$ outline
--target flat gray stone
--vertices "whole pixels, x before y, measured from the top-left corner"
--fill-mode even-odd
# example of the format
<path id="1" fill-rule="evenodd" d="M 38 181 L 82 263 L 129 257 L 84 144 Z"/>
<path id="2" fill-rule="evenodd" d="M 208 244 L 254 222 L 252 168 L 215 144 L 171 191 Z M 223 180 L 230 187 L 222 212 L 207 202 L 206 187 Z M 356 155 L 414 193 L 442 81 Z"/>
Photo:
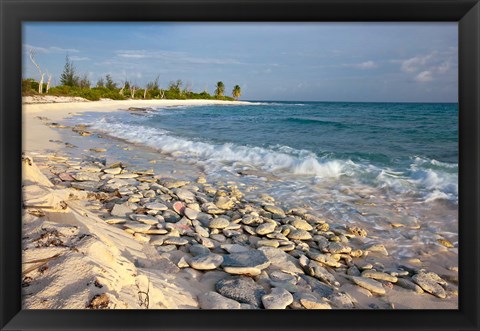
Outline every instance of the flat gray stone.
<path id="1" fill-rule="evenodd" d="M 193 244 L 195 245 L 190 246 L 189 251 L 192 255 L 192 256 L 196 256 L 200 255 L 209 254 L 210 252 L 210 250 L 206 247 L 202 245 L 197 244 Z"/>
<path id="2" fill-rule="evenodd" d="M 149 215 L 135 214 L 131 214 L 130 217 L 137 221 L 145 224 L 154 225 L 158 224 L 158 219 L 154 217 Z"/>
<path id="3" fill-rule="evenodd" d="M 189 263 L 192 268 L 198 270 L 211 270 L 215 269 L 221 265 L 223 261 L 223 257 L 221 255 L 208 253 L 209 254 L 204 254 L 196 256 L 190 259 Z"/>
<path id="4" fill-rule="evenodd" d="M 340 267 L 341 265 L 338 261 L 331 256 L 326 254 L 324 254 L 310 250 L 307 254 L 308 257 L 313 260 L 332 267 Z"/>
<path id="5" fill-rule="evenodd" d="M 124 224 L 124 226 L 136 232 L 138 232 L 142 233 L 148 231 L 151 227 L 151 225 L 142 223 L 134 222 L 128 222 Z"/>
<path id="6" fill-rule="evenodd" d="M 395 284 L 400 286 L 406 289 L 411 290 L 417 293 L 417 294 L 421 294 L 424 293 L 424 290 L 419 286 L 411 281 L 407 279 L 402 278 L 398 278 L 397 282 Z"/>
<path id="7" fill-rule="evenodd" d="M 364 277 L 373 279 L 378 280 L 382 280 L 394 283 L 396 283 L 398 279 L 397 277 L 389 275 L 389 274 L 382 272 L 375 271 L 371 270 L 366 270 L 362 272 L 361 276 Z"/>
<path id="8" fill-rule="evenodd" d="M 412 277 L 413 282 L 419 285 L 424 291 L 429 293 L 437 297 L 442 298 L 446 298 L 446 292 L 439 282 L 438 275 L 431 273 L 418 273 Z M 440 279 L 442 281 L 442 284 L 446 284 L 446 282 Z"/>
<path id="9" fill-rule="evenodd" d="M 296 219 L 290 224 L 293 226 L 297 229 L 300 230 L 310 231 L 313 230 L 313 227 L 307 222 L 303 220 L 297 219 Z"/>
<path id="10" fill-rule="evenodd" d="M 97 191 L 100 185 L 98 181 L 85 181 L 83 182 L 71 182 L 71 186 L 76 189 L 80 190 L 89 191 L 93 191 L 91 192 Z"/>
<path id="11" fill-rule="evenodd" d="M 182 246 L 188 244 L 188 240 L 184 238 L 178 237 L 167 237 L 163 242 L 164 245 L 175 245 Z"/>
<path id="12" fill-rule="evenodd" d="M 324 283 L 313 277 L 306 275 L 300 275 L 301 278 L 311 287 L 312 291 L 319 295 L 321 297 L 327 297 L 333 294 L 334 293 L 334 289 L 330 286 Z"/>
<path id="13" fill-rule="evenodd" d="M 271 212 L 275 219 L 276 218 L 285 218 L 286 216 L 284 210 L 279 207 L 272 205 L 266 205 L 263 207 L 266 211 Z"/>
<path id="14" fill-rule="evenodd" d="M 191 220 L 197 219 L 197 217 L 200 212 L 198 211 L 187 207 L 184 211 L 184 215 Z"/>
<path id="15" fill-rule="evenodd" d="M 311 234 L 308 231 L 304 230 L 293 230 L 295 231 L 291 231 L 287 236 L 289 239 L 298 240 L 311 240 L 312 238 Z"/>
<path id="16" fill-rule="evenodd" d="M 217 229 L 221 229 L 225 228 L 230 224 L 229 220 L 225 219 L 226 218 L 218 217 L 220 218 L 215 218 L 210 221 L 209 228 Z"/>
<path id="17" fill-rule="evenodd" d="M 241 309 L 241 304 L 236 301 L 223 296 L 215 292 L 211 291 L 198 295 L 198 299 L 199 305 L 201 309 Z"/>
<path id="18" fill-rule="evenodd" d="M 270 293 L 263 296 L 262 301 L 265 309 L 284 309 L 293 302 L 293 296 L 286 290 L 282 288 L 273 288 Z"/>
<path id="19" fill-rule="evenodd" d="M 174 191 L 174 192 L 180 200 L 190 203 L 195 202 L 196 200 L 195 194 L 188 190 L 183 188 L 181 188 Z"/>
<path id="20" fill-rule="evenodd" d="M 303 274 L 304 272 L 299 263 L 297 259 L 285 252 L 280 248 L 269 247 L 267 246 L 262 246 L 256 250 L 263 252 L 267 257 L 271 264 L 271 268 L 290 271 L 299 274 Z"/>
<path id="21" fill-rule="evenodd" d="M 131 209 L 127 206 L 124 204 L 115 204 L 110 213 L 112 216 L 121 217 L 125 217 L 134 212 Z"/>
<path id="22" fill-rule="evenodd" d="M 217 292 L 226 297 L 242 303 L 250 304 L 256 307 L 262 307 L 261 297 L 266 294 L 266 293 L 262 286 L 256 284 L 252 278 L 243 276 L 231 276 L 221 280 L 216 283 L 215 288 Z"/>
<path id="23" fill-rule="evenodd" d="M 245 252 L 251 250 L 247 247 L 239 244 L 222 244 L 220 247 L 225 250 L 229 253 L 236 253 Z"/>
<path id="24" fill-rule="evenodd" d="M 332 274 L 318 262 L 312 260 L 308 264 L 308 265 L 304 268 L 307 274 L 316 278 L 332 286 L 340 286 L 339 282 L 338 282 Z"/>
<path id="25" fill-rule="evenodd" d="M 157 202 L 152 202 L 144 205 L 145 208 L 153 210 L 164 211 L 168 209 L 169 208 L 165 205 L 161 203 Z"/>
<path id="26" fill-rule="evenodd" d="M 99 179 L 99 175 L 98 173 L 86 172 L 80 172 L 76 173 L 72 173 L 71 175 L 75 180 L 80 181 L 98 181 Z"/>
<path id="27" fill-rule="evenodd" d="M 264 253 L 258 250 L 250 250 L 245 252 L 235 253 L 224 256 L 224 260 L 222 266 L 225 272 L 232 274 L 238 274 L 259 275 L 261 272 L 261 270 L 267 268 L 270 264 L 270 262 Z"/>
<path id="28" fill-rule="evenodd" d="M 352 276 L 352 281 L 356 284 L 368 290 L 373 293 L 383 295 L 386 293 L 381 283 L 375 280 L 367 278 L 361 277 Z"/>
<path id="29" fill-rule="evenodd" d="M 235 205 L 234 201 L 231 199 L 227 197 L 219 197 L 215 202 L 215 206 L 216 206 L 219 208 L 224 210 L 228 210 L 232 209 Z"/>
<path id="30" fill-rule="evenodd" d="M 295 294 L 296 298 L 301 304 L 301 305 L 307 309 L 331 309 L 331 307 L 327 302 L 320 300 L 312 294 L 303 292 L 304 293 L 297 293 Z"/>
<path id="31" fill-rule="evenodd" d="M 274 232 L 276 225 L 272 223 L 267 222 L 260 225 L 255 229 L 256 233 L 260 235 L 265 235 Z"/>

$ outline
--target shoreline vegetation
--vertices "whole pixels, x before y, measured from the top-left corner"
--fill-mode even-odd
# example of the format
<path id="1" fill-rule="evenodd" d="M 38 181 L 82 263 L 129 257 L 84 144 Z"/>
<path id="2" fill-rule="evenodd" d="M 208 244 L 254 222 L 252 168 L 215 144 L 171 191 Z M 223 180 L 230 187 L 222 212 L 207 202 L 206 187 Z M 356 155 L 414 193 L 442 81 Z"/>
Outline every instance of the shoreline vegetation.
<path id="1" fill-rule="evenodd" d="M 97 101 L 101 99 L 123 100 L 132 99 L 141 99 L 145 100 L 156 99 L 173 99 L 178 100 L 195 99 L 231 101 L 238 100 L 242 93 L 240 85 L 235 85 L 231 92 L 232 97 L 225 95 L 225 85 L 222 81 L 218 81 L 215 86 L 214 95 L 209 94 L 206 89 L 201 92 L 193 92 L 191 84 L 185 83 L 179 79 L 175 81 L 170 81 L 166 89 L 159 87 L 159 75 L 152 81 L 148 82 L 142 87 L 132 81 L 126 78 L 119 83 L 114 81 L 112 77 L 108 74 L 97 81 L 96 85 L 93 86 L 86 73 L 79 77 L 73 62 L 67 56 L 64 68 L 60 78 L 60 85 L 52 87 L 51 85 L 52 75 L 48 74 L 48 79 L 44 83 L 44 78 L 47 72 L 42 69 L 35 60 L 35 54 L 31 49 L 29 52 L 30 59 L 39 72 L 40 79 L 37 81 L 32 78 L 28 78 L 22 79 L 22 96 L 48 95 L 62 97 L 81 97 L 91 101 Z"/>
<path id="2" fill-rule="evenodd" d="M 211 104 L 243 104 L 239 101 L 201 100 L 144 100 L 25 104 L 29 99 L 24 98 L 23 181 L 23 309 L 163 309 L 423 309 L 458 309 L 458 266 L 445 266 L 446 273 L 438 273 L 425 269 L 419 259 L 413 259 L 407 264 L 399 264 L 389 254 L 379 237 L 372 237 L 364 228 L 354 225 L 346 226 L 337 220 L 327 219 L 308 206 L 287 209 L 269 195 L 261 194 L 255 198 L 245 198 L 244 188 L 234 182 L 209 182 L 203 175 L 192 181 L 176 176 L 161 176 L 150 170 L 126 166 L 127 162 L 109 162 L 107 150 L 101 146 L 88 149 L 80 156 L 68 157 L 59 146 L 64 145 L 58 131 L 87 138 L 96 133 L 81 125 L 70 127 L 58 124 L 66 117 L 85 111 L 119 111 L 144 107 Z M 452 243 L 444 242 L 446 248 Z"/>

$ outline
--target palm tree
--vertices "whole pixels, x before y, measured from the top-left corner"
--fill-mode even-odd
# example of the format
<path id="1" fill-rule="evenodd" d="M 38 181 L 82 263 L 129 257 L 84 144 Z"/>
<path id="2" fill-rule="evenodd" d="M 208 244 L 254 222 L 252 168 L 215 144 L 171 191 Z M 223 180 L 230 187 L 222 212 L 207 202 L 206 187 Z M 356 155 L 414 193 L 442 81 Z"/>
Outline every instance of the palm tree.
<path id="1" fill-rule="evenodd" d="M 222 97 L 225 90 L 225 86 L 223 82 L 222 81 L 218 81 L 216 87 L 215 92 L 215 96 L 220 97 Z"/>
<path id="2" fill-rule="evenodd" d="M 232 95 L 237 101 L 238 99 L 241 95 L 241 89 L 239 85 L 235 85 L 232 91 Z"/>

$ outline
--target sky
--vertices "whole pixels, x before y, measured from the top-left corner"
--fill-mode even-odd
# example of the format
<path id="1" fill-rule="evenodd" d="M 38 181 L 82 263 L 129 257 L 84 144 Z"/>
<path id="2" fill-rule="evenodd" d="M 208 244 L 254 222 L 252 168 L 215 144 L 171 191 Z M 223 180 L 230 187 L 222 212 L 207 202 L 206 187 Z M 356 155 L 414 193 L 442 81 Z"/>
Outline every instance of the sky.
<path id="1" fill-rule="evenodd" d="M 38 72 L 29 59 L 28 50 L 34 50 L 36 61 L 44 71 L 51 73 L 53 85 L 58 85 L 67 54 L 80 75 L 86 74 L 94 85 L 102 75 L 110 74 L 117 83 L 128 80 L 142 86 L 159 76 L 160 87 L 166 88 L 169 82 L 180 79 L 194 91 L 199 92 L 205 90 L 212 94 L 218 81 L 224 82 L 228 95 L 237 83 L 242 89 L 242 100 L 342 101 L 377 102 L 458 102 L 458 26 L 456 22 L 438 23 L 208 23 L 167 22 L 157 23 L 37 23 L 32 22 L 23 24 L 23 77 L 39 79 Z"/>

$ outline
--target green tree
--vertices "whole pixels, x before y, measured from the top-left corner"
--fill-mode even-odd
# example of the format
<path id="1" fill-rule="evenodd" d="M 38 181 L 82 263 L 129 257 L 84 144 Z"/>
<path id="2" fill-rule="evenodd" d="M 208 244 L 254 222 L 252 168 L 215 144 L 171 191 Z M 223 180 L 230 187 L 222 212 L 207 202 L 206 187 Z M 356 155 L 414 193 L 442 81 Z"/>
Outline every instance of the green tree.
<path id="1" fill-rule="evenodd" d="M 116 83 L 114 83 L 110 75 L 108 73 L 105 78 L 105 87 L 110 90 L 115 90 L 117 86 L 116 87 Z"/>
<path id="2" fill-rule="evenodd" d="M 237 101 L 238 99 L 241 95 L 241 89 L 239 85 L 235 85 L 232 91 L 232 95 Z"/>
<path id="3" fill-rule="evenodd" d="M 78 85 L 79 78 L 76 75 L 76 70 L 72 61 L 71 62 L 67 54 L 66 58 L 66 62 L 62 73 L 60 77 L 60 81 L 62 85 L 66 86 L 70 86 L 73 87 Z"/>
<path id="4" fill-rule="evenodd" d="M 224 93 L 225 89 L 225 86 L 223 82 L 222 81 L 218 81 L 216 87 L 215 92 L 215 96 L 220 97 L 222 97 Z"/>

